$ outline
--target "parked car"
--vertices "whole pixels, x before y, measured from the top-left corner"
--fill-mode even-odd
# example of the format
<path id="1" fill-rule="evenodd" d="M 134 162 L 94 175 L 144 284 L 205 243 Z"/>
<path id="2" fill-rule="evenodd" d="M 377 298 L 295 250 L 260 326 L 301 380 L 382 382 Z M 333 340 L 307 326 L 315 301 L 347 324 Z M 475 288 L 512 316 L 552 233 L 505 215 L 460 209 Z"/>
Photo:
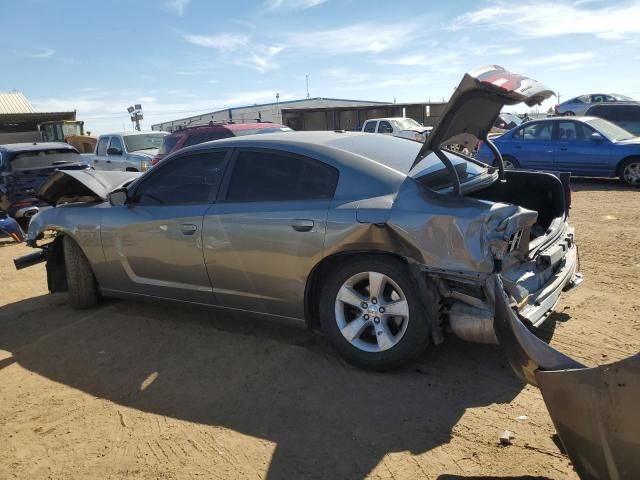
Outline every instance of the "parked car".
<path id="1" fill-rule="evenodd" d="M 497 170 L 469 157 L 441 150 L 448 140 L 459 142 L 468 136 L 485 139 L 504 103 L 539 103 L 553 93 L 536 82 L 491 65 L 465 75 L 436 128 L 423 144 L 386 135 L 370 135 L 358 132 L 298 132 L 228 138 L 179 150 L 145 173 L 83 171 L 54 173 L 40 190 L 40 197 L 57 206 L 34 217 L 28 232 L 28 245 L 44 249 L 15 260 L 17 268 L 47 260 L 50 291 L 68 290 L 70 302 L 76 308 L 94 307 L 102 296 L 162 298 L 308 321 L 313 328 L 322 328 L 335 348 L 349 361 L 363 367 L 384 370 L 400 366 L 424 351 L 430 339 L 442 342 L 444 320 L 461 339 L 495 343 L 493 273 L 499 272 L 520 319 L 532 328 L 541 324 L 564 290 L 579 283 L 574 233 L 568 222 L 567 190 L 556 176 L 541 172 Z M 43 229 L 59 232 L 51 243 L 39 245 Z"/>
<path id="2" fill-rule="evenodd" d="M 629 185 L 640 186 L 640 138 L 634 136 L 629 132 L 603 119 L 592 117 L 585 117 L 568 119 L 557 117 L 529 122 L 518 127 L 493 140 L 503 157 L 506 168 L 518 168 L 569 172 L 575 176 L 618 177 Z M 486 144 L 481 144 L 475 158 L 486 163 L 493 163 L 493 155 Z"/>
<path id="3" fill-rule="evenodd" d="M 576 116 L 585 115 L 587 110 L 594 104 L 605 103 L 629 102 L 640 103 L 627 96 L 618 94 L 589 94 L 576 97 L 556 105 L 554 109 L 557 115 Z"/>
<path id="4" fill-rule="evenodd" d="M 88 168 L 82 157 L 75 148 L 66 143 L 58 142 L 20 143 L 0 145 L 0 211 L 6 212 L 9 216 L 18 220 L 25 228 L 31 217 L 37 213 L 42 206 L 47 205 L 36 197 L 36 192 L 39 187 L 50 174 L 59 169 L 84 169 Z"/>
<path id="5" fill-rule="evenodd" d="M 182 148 L 210 141 L 237 136 L 256 134 L 281 132 L 294 131 L 290 128 L 276 123 L 261 122 L 259 123 L 245 123 L 239 124 L 229 123 L 190 127 L 179 130 L 164 137 L 162 144 L 158 152 L 152 160 L 152 165 L 155 165 L 167 155 Z"/>
<path id="6" fill-rule="evenodd" d="M 498 117 L 494 123 L 494 127 L 493 131 L 506 131 L 516 127 L 524 121 L 520 117 L 514 114 L 508 113 L 501 113 Z"/>
<path id="7" fill-rule="evenodd" d="M 82 154 L 95 170 L 137 171 L 146 171 L 151 165 L 152 159 L 158 152 L 167 133 L 163 132 L 124 132 L 100 135 L 97 142 L 95 152 L 91 154 Z"/>
<path id="8" fill-rule="evenodd" d="M 8 216 L 6 212 L 0 211 L 0 236 L 7 235 L 11 237 L 16 243 L 20 243 L 24 241 L 24 233 L 15 219 Z"/>
<path id="9" fill-rule="evenodd" d="M 365 122 L 361 129 L 362 132 L 387 134 L 398 137 L 424 142 L 429 133 L 433 127 L 425 127 L 415 120 L 411 118 L 403 117 L 393 117 L 391 118 L 384 118 L 370 119 Z"/>
<path id="10" fill-rule="evenodd" d="M 620 102 L 615 104 L 600 104 L 592 106 L 587 110 L 586 115 L 602 118 L 611 122 L 628 131 L 636 136 L 640 136 L 640 104 L 632 103 L 624 103 Z"/>

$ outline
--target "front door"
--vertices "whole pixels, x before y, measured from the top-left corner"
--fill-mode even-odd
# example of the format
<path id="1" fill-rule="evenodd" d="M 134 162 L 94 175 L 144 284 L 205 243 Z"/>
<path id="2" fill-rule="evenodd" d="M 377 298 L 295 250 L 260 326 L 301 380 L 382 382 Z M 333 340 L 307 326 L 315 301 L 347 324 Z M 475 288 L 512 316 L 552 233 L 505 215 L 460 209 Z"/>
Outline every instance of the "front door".
<path id="1" fill-rule="evenodd" d="M 337 183 L 338 173 L 335 168 L 316 160 L 272 150 L 244 149 L 237 152 L 231 177 L 220 201 L 211 207 L 204 217 L 203 246 L 206 264 L 218 304 L 224 307 L 303 319 L 303 300 L 307 279 L 312 269 L 322 258 L 327 214 Z"/>
<path id="2" fill-rule="evenodd" d="M 214 304 L 214 298 L 202 251 L 202 231 L 204 214 L 215 201 L 226 163 L 227 151 L 217 151 L 212 153 L 194 153 L 177 157 L 156 167 L 132 188 L 130 201 L 124 206 L 113 206 L 104 214 L 102 226 L 102 240 L 109 273 L 105 288 L 139 294 L 207 304 Z"/>
<path id="3" fill-rule="evenodd" d="M 611 172 L 609 164 L 610 142 L 602 136 L 597 140 L 592 139 L 591 135 L 597 131 L 586 125 L 572 120 L 556 122 L 556 131 L 554 135 L 556 139 L 555 152 L 555 170 L 569 172 L 575 175 L 596 176 L 609 176 Z"/>
<path id="4" fill-rule="evenodd" d="M 110 138 L 109 136 L 101 136 L 98 141 L 95 154 L 93 160 L 93 167 L 97 170 L 110 170 L 110 164 L 107 163 L 107 151 Z"/>

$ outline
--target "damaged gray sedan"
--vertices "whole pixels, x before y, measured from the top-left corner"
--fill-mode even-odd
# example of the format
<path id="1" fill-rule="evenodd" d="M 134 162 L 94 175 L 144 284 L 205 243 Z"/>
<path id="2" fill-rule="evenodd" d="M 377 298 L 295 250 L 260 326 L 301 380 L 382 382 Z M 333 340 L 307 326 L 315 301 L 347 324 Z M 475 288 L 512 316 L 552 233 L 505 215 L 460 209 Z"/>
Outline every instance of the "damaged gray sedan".
<path id="1" fill-rule="evenodd" d="M 358 366 L 382 370 L 398 367 L 420 354 L 431 341 L 441 343 L 448 328 L 464 340 L 497 343 L 493 326 L 495 303 L 487 292 L 494 274 L 499 273 L 511 304 L 517 309 L 520 321 L 533 328 L 543 322 L 557 302 L 562 291 L 580 282 L 574 233 L 568 222 L 569 187 L 552 173 L 505 170 L 496 149 L 497 169 L 445 148 L 449 144 L 473 147 L 479 139 L 489 143 L 487 136 L 503 106 L 524 102 L 532 106 L 553 93 L 533 80 L 490 66 L 466 74 L 439 123 L 424 144 L 394 137 L 342 132 L 299 132 L 241 137 L 206 143 L 176 152 L 147 173 L 79 171 L 60 171 L 51 176 L 38 192 L 41 199 L 56 206 L 33 217 L 28 234 L 29 245 L 43 250 L 15 260 L 18 268 L 46 260 L 49 291 L 68 291 L 71 304 L 78 308 L 94 307 L 102 296 L 166 299 L 304 320 L 313 328 L 321 328 L 341 355 Z M 44 231 L 56 231 L 55 240 L 40 244 Z"/>

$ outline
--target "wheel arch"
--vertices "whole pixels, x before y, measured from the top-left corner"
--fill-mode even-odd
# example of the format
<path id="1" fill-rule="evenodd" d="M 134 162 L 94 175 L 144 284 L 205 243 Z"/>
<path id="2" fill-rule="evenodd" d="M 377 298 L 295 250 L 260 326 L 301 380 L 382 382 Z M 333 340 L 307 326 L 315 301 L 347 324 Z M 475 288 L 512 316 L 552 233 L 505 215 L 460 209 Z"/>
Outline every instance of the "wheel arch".
<path id="1" fill-rule="evenodd" d="M 640 155 L 629 155 L 623 158 L 617 163 L 615 171 L 617 177 L 621 177 L 622 175 L 622 168 L 623 166 L 627 161 L 635 159 L 640 160 Z"/>
<path id="2" fill-rule="evenodd" d="M 320 296 L 320 290 L 323 279 L 331 269 L 332 266 L 345 261 L 373 255 L 393 258 L 402 262 L 408 266 L 409 262 L 406 258 L 398 254 L 382 250 L 377 250 L 373 249 L 367 250 L 355 250 L 338 252 L 323 258 L 313 268 L 307 279 L 304 295 L 304 316 L 306 325 L 313 329 L 319 329 L 320 325 L 319 313 L 317 308 Z"/>

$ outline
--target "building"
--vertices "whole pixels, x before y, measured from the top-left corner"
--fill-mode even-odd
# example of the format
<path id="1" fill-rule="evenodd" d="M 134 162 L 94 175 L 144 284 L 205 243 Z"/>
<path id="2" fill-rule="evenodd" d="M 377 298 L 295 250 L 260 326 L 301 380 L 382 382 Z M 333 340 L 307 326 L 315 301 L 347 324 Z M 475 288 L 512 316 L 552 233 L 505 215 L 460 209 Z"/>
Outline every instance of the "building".
<path id="1" fill-rule="evenodd" d="M 212 122 L 216 123 L 225 122 L 247 123 L 254 122 L 270 122 L 287 124 L 283 120 L 283 109 L 308 108 L 327 108 L 364 106 L 373 107 L 380 105 L 388 105 L 384 102 L 366 101 L 317 97 L 312 98 L 239 107 L 225 109 L 203 114 L 152 125 L 152 130 L 172 132 L 181 128 L 200 125 L 206 125 Z"/>
<path id="2" fill-rule="evenodd" d="M 327 106 L 317 107 L 313 106 L 295 107 L 287 106 L 281 109 L 282 123 L 289 126 L 295 130 L 359 130 L 365 121 L 372 118 L 401 117 L 409 117 L 426 126 L 435 126 L 439 120 L 447 104 L 445 101 L 435 103 L 401 103 L 366 105 L 338 106 Z"/>
<path id="3" fill-rule="evenodd" d="M 32 105 L 21 92 L 10 92 L 4 93 L 0 92 L 0 144 L 39 141 L 41 140 L 39 129 L 39 124 L 46 121 L 76 120 L 76 112 L 35 112 Z"/>

